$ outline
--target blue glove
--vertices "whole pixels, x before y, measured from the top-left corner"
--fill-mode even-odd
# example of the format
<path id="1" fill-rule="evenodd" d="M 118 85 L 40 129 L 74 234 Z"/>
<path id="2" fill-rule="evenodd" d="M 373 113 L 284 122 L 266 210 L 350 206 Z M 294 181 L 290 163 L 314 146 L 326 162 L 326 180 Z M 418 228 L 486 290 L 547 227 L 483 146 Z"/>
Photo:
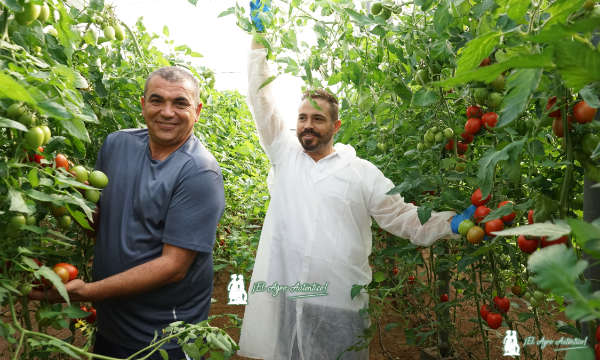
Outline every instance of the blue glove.
<path id="1" fill-rule="evenodd" d="M 451 221 L 451 229 L 453 233 L 458 234 L 458 230 L 460 223 L 464 220 L 470 219 L 473 215 L 475 211 L 476 207 L 475 205 L 471 205 L 460 214 L 454 216 Z"/>
<path id="2" fill-rule="evenodd" d="M 264 27 L 260 18 L 259 17 L 260 12 L 268 13 L 270 10 L 266 3 L 263 7 L 261 0 L 253 0 L 251 1 L 250 2 L 250 15 L 252 23 L 254 24 L 257 30 L 261 32 L 264 31 Z"/>

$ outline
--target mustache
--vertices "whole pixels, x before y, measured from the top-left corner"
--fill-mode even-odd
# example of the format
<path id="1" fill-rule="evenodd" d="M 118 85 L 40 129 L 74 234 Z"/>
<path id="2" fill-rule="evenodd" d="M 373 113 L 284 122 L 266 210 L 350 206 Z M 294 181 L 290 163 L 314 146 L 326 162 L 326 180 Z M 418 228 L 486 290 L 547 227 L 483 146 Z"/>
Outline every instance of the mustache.
<path id="1" fill-rule="evenodd" d="M 302 136 L 310 134 L 314 135 L 316 137 L 321 137 L 321 135 L 313 130 L 311 129 L 307 129 L 300 133 L 300 136 Z"/>

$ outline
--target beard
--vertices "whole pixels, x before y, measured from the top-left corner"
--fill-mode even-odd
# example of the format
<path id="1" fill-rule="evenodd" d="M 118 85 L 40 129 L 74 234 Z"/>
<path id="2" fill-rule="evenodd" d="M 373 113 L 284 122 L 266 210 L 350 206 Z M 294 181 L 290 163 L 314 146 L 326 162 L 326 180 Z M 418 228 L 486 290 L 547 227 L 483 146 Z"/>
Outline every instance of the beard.
<path id="1" fill-rule="evenodd" d="M 307 129 L 297 135 L 298 139 L 305 151 L 311 152 L 316 151 L 326 146 L 330 141 L 334 133 L 330 133 L 322 134 L 317 132 L 311 129 Z M 303 139 L 304 136 L 309 134 L 314 137 L 311 139 Z"/>

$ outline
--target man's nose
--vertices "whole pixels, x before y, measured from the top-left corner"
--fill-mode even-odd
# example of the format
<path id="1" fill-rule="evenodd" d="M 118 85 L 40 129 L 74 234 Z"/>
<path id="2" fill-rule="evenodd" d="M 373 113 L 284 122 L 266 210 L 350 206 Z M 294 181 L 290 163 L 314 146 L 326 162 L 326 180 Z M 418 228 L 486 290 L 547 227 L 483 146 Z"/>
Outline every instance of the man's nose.
<path id="1" fill-rule="evenodd" d="M 165 102 L 161 108 L 161 115 L 164 117 L 173 117 L 175 113 L 174 109 L 174 105 L 169 102 Z"/>

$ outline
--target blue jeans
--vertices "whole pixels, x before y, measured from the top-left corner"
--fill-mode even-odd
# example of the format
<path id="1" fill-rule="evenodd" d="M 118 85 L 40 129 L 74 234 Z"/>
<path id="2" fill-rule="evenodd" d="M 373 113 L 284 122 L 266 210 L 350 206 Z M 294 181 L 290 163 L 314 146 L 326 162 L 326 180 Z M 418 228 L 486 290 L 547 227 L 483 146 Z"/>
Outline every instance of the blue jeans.
<path id="1" fill-rule="evenodd" d="M 114 343 L 108 340 L 99 334 L 96 334 L 96 337 L 93 352 L 96 354 L 121 358 L 125 358 L 140 350 L 127 348 L 119 344 Z M 181 348 L 175 348 L 167 351 L 170 360 L 186 360 L 187 357 Z M 147 359 L 156 360 L 164 360 L 157 350 Z"/>

